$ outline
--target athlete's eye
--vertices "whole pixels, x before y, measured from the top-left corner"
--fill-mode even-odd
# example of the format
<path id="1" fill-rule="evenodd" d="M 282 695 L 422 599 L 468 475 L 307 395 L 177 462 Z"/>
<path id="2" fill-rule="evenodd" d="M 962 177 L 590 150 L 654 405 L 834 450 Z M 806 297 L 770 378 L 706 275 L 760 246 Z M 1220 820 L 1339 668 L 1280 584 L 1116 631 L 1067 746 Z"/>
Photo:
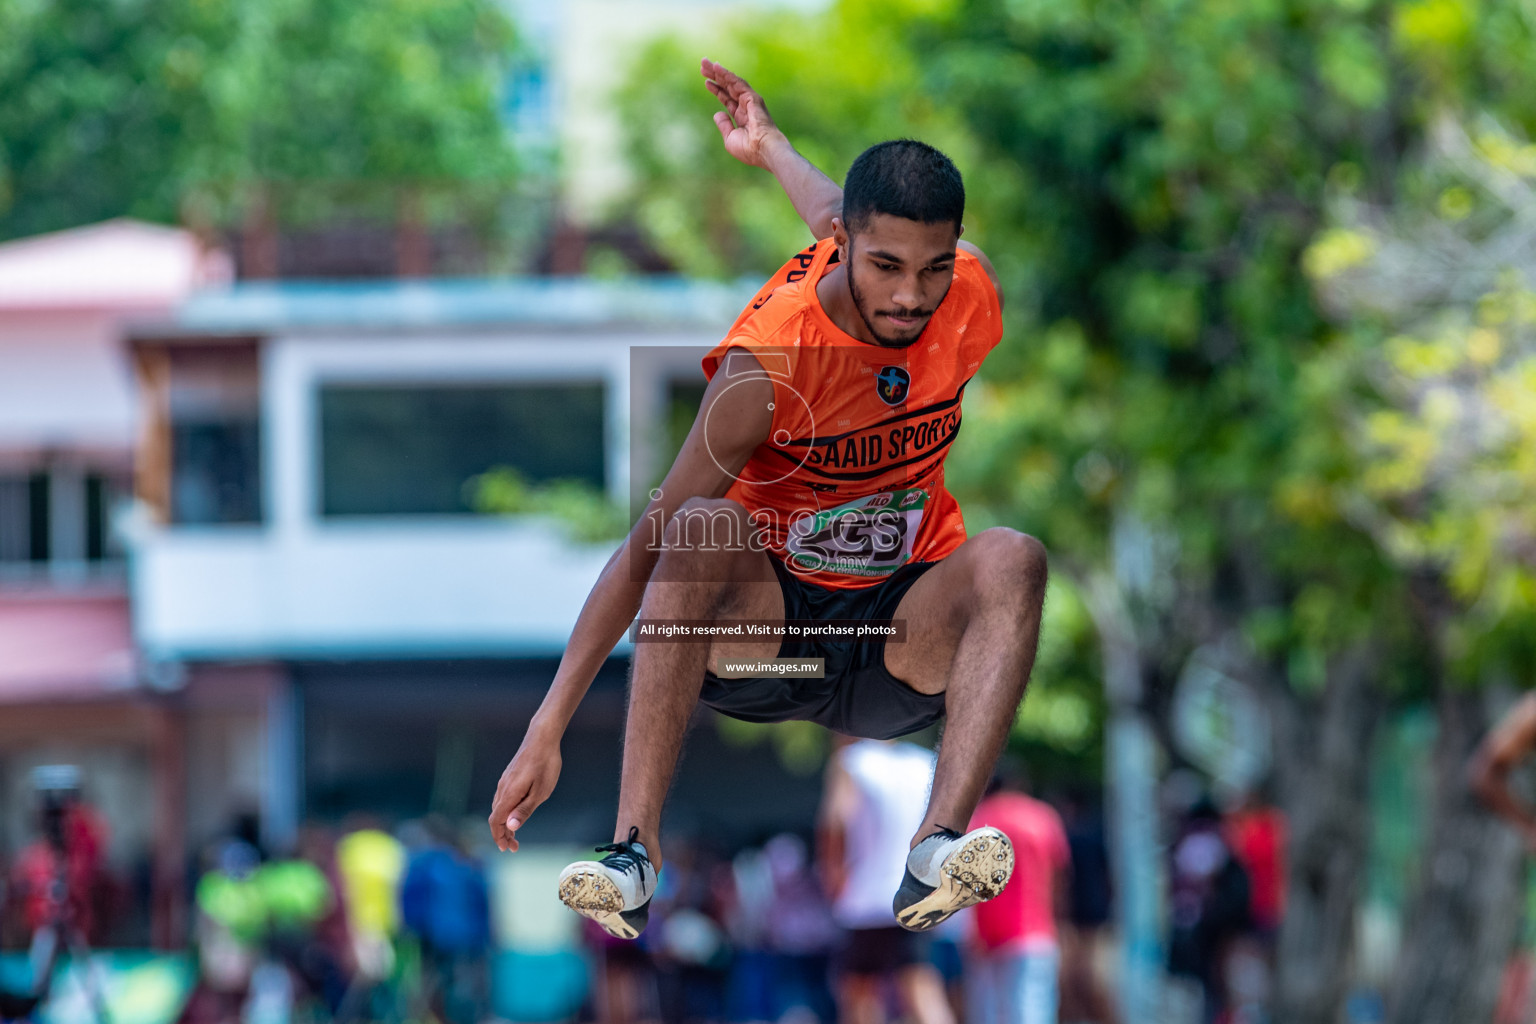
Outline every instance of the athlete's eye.
<path id="1" fill-rule="evenodd" d="M 883 272 L 890 272 L 899 269 L 893 264 L 876 262 L 874 267 Z"/>

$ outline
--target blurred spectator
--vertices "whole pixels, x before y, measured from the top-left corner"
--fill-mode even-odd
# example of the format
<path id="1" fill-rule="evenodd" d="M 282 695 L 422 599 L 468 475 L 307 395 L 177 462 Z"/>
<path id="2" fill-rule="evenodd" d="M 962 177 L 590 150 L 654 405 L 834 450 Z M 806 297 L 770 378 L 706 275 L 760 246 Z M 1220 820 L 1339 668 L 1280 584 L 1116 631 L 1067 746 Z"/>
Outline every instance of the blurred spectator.
<path id="1" fill-rule="evenodd" d="M 464 851 L 444 821 L 436 817 L 427 821 L 424 843 L 411 853 L 401 888 L 401 915 L 404 925 L 418 938 L 421 948 L 425 1000 L 436 1019 L 454 1024 L 478 1024 L 488 1010 L 487 955 L 490 939 L 490 923 L 486 881 L 481 865 Z"/>
<path id="2" fill-rule="evenodd" d="M 108 890 L 104 864 L 107 830 L 104 821 L 81 798 L 79 768 L 73 765 L 48 765 L 32 770 L 31 779 L 36 802 L 36 826 L 40 837 L 20 851 L 13 869 L 9 898 L 17 904 L 29 944 L 30 990 L 5 1000 L 13 1014 L 29 1009 L 28 1005 L 46 998 L 59 956 L 66 951 L 74 958 L 87 956 L 92 945 L 99 940 L 100 920 L 96 912 Z M 86 994 L 99 1017 L 106 985 L 99 964 L 88 962 L 85 967 Z"/>
<path id="3" fill-rule="evenodd" d="M 240 1018 L 259 956 L 265 918 L 254 886 L 248 884 L 260 862 L 260 851 L 240 838 L 229 838 L 212 843 L 205 855 L 207 867 L 195 885 L 196 924 L 195 929 L 199 976 L 179 1018 L 180 1024 L 220 1024 Z"/>
<path id="4" fill-rule="evenodd" d="M 1005 832 L 1015 848 L 1015 874 L 999 896 L 974 908 L 978 945 L 967 966 L 967 1015 L 971 1024 L 1054 1024 L 1057 1018 L 1059 952 L 1057 918 L 1065 914 L 1070 856 L 1064 827 L 1058 813 L 1049 805 L 1028 795 L 1022 768 L 1009 763 L 993 782 L 992 791 L 977 808 L 969 828 L 991 825 Z"/>
<path id="5" fill-rule="evenodd" d="M 195 891 L 200 977 L 180 1017 L 183 1024 L 209 1024 L 238 1019 L 289 1019 L 298 1005 L 319 1002 L 327 1015 L 335 1014 L 346 986 L 340 964 L 321 939 L 320 925 L 337 906 L 331 883 L 318 865 L 300 857 L 262 863 L 258 849 L 239 837 L 217 842 L 210 855 L 211 865 L 198 881 Z"/>
<path id="6" fill-rule="evenodd" d="M 1204 998 L 1204 1020 L 1211 1024 L 1221 1019 L 1227 1008 L 1225 965 L 1234 943 L 1250 928 L 1250 889 L 1247 875 L 1225 839 L 1219 812 L 1208 797 L 1201 797 L 1187 813 L 1171 850 L 1169 964 L 1170 973 L 1197 981 Z"/>
<path id="7" fill-rule="evenodd" d="M 774 901 L 774 883 L 767 852 L 762 848 L 749 847 L 738 852 L 732 861 L 733 899 L 724 910 L 724 923 L 733 948 L 728 985 L 727 1017 L 733 1021 L 775 1021 L 775 961 L 769 950 L 768 933 Z"/>
<path id="8" fill-rule="evenodd" d="M 1225 818 L 1225 837 L 1249 879 L 1249 927 L 1230 949 L 1224 966 L 1227 994 L 1235 1015 L 1243 1020 L 1267 1020 L 1275 968 L 1276 942 L 1284 910 L 1285 861 L 1285 819 L 1283 813 L 1255 791 L 1242 796 Z"/>
<path id="9" fill-rule="evenodd" d="M 303 883 L 314 894 L 325 891 L 325 898 L 316 915 L 297 930 L 279 929 L 282 951 L 308 991 L 321 999 L 330 1017 L 338 1016 L 355 972 L 351 943 L 344 908 L 338 895 L 340 888 L 335 861 L 335 841 L 328 829 L 312 824 L 301 829 L 299 839 L 299 858 L 308 868 Z"/>
<path id="10" fill-rule="evenodd" d="M 727 995 L 726 984 L 733 954 L 723 923 L 726 907 L 734 901 L 729 866 L 706 847 L 684 841 L 668 859 L 666 872 L 659 876 L 650 931 L 656 932 L 651 954 L 658 971 L 658 992 L 662 1020 L 670 1024 L 724 1020 Z M 660 911 L 659 927 L 655 914 Z"/>
<path id="11" fill-rule="evenodd" d="M 953 1018 L 940 975 L 929 960 L 930 935 L 903 930 L 896 922 L 891 902 L 902 880 L 911 841 L 923 819 L 934 767 L 933 753 L 906 742 L 842 739 L 829 762 L 820 819 L 821 861 L 835 920 L 848 932 L 837 966 L 838 1019 L 846 1024 L 869 1024 L 886 1020 L 892 987 L 902 1013 L 920 1024 L 951 1024 Z"/>
<path id="12" fill-rule="evenodd" d="M 359 1017 L 372 1020 L 404 1018 L 408 1010 L 402 1003 L 401 967 L 397 963 L 396 937 L 399 930 L 399 890 L 405 864 L 404 847 L 398 840 L 367 819 L 359 818 L 335 846 L 335 861 L 351 949 L 349 955 L 355 971 L 338 1018 L 344 1021 Z"/>
<path id="13" fill-rule="evenodd" d="M 830 1024 L 835 1018 L 835 1007 L 829 985 L 830 960 L 840 936 L 827 902 L 826 895 L 811 866 L 805 842 L 797 835 L 786 833 L 770 839 L 763 851 L 771 883 L 771 901 L 767 917 L 767 939 L 773 965 L 773 989 L 772 1020 L 784 1021 L 808 1014 Z"/>
<path id="14" fill-rule="evenodd" d="M 365 979 L 380 980 L 388 976 L 394 965 L 394 938 L 398 930 L 399 885 L 404 871 L 405 856 L 402 844 L 392 836 L 376 827 L 366 826 L 351 831 L 336 844 L 336 862 L 342 885 L 342 895 L 358 971 Z"/>
<path id="15" fill-rule="evenodd" d="M 1067 920 L 1059 933 L 1062 954 L 1060 1015 L 1063 1020 L 1081 1024 L 1114 1024 L 1117 1018 L 1103 968 L 1111 957 L 1112 877 L 1102 807 L 1080 791 L 1068 791 L 1063 816 L 1071 862 Z"/>
<path id="16" fill-rule="evenodd" d="M 940 923 L 931 933 L 930 961 L 939 973 L 952 1013 L 957 1021 L 966 1020 L 965 975 L 969 944 L 974 932 L 974 908 L 964 908 Z"/>
<path id="17" fill-rule="evenodd" d="M 97 917 L 98 893 L 105 883 L 104 862 L 108 831 L 104 821 L 81 797 L 79 771 L 74 765 L 52 765 L 33 771 L 38 838 L 22 849 L 13 868 L 11 897 L 19 902 L 27 932 L 34 937 L 51 930 L 59 941 L 77 940 L 89 944 L 100 938 Z"/>
<path id="18" fill-rule="evenodd" d="M 1271 938 L 1277 933 L 1283 913 L 1285 873 L 1284 852 L 1286 831 L 1284 815 L 1279 809 L 1263 799 L 1259 793 L 1253 792 L 1244 796 L 1226 817 L 1225 834 L 1232 851 L 1247 873 L 1250 884 L 1249 907 L 1252 927 L 1261 938 Z"/>
<path id="19" fill-rule="evenodd" d="M 583 918 L 582 935 L 597 952 L 598 969 L 593 997 L 595 1010 L 599 1024 L 632 1024 L 651 1017 L 658 998 L 655 973 L 643 933 L 640 940 L 623 940 L 611 935 L 590 919 Z"/>

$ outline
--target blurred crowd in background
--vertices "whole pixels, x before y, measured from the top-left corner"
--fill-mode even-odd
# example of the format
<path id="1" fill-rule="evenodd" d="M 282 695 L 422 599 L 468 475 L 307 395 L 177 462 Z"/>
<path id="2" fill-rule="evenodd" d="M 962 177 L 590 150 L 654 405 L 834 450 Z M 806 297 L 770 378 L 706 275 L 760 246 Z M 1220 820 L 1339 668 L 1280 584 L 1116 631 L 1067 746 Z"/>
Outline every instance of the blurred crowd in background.
<path id="1" fill-rule="evenodd" d="M 191 971 L 159 1013 L 183 1024 L 385 1021 L 590 1020 L 620 1024 L 728 1021 L 802 1024 L 910 1019 L 918 1024 L 1116 1022 L 1114 900 L 1105 825 L 1097 794 L 1080 788 L 1036 798 L 1016 761 L 1004 764 L 972 823 L 1000 826 L 1014 842 L 1019 866 L 1003 897 L 957 916 L 934 934 L 897 929 L 888 906 L 906 853 L 905 834 L 922 815 L 933 754 L 916 744 L 860 741 L 840 745 L 827 768 L 847 785 L 828 787 L 815 830 L 783 832 L 739 849 L 687 834 L 670 842 L 649 926 L 638 942 L 620 941 L 554 903 L 552 868 L 568 849 L 498 854 L 477 822 L 430 816 L 391 823 L 357 815 L 338 825 L 306 824 L 294 850 L 264 849 L 256 817 L 243 814 L 202 850 L 189 883 L 196 917 Z M 1273 807 L 1248 799 L 1222 809 L 1192 780 L 1169 790 L 1169 971 L 1185 987 L 1188 1024 L 1257 1024 L 1269 1020 L 1274 940 L 1283 909 L 1283 819 Z M 5 945 L 46 959 L 49 973 L 73 956 L 82 964 L 110 930 L 126 885 L 105 864 L 106 828 L 68 766 L 52 766 L 56 781 L 39 798 L 36 838 L 8 865 L 3 913 Z M 506 923 L 554 914 L 569 943 L 558 955 L 527 958 Z M 85 1017 L 113 1018 L 110 978 L 81 975 Z M 521 859 L 539 864 L 521 880 L 502 869 Z"/>

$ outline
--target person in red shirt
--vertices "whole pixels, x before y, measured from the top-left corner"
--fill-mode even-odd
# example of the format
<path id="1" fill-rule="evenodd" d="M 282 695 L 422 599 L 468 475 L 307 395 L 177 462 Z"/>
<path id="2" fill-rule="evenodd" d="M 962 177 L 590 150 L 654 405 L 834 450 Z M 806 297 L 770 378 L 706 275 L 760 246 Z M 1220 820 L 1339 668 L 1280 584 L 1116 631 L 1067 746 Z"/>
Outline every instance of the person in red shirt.
<path id="1" fill-rule="evenodd" d="M 41 837 L 21 850 L 12 873 L 16 896 L 22 903 L 27 928 L 34 934 L 47 929 L 59 930 L 56 940 L 93 942 L 98 938 L 95 911 L 100 888 L 104 881 L 104 864 L 108 834 L 106 823 L 95 810 L 82 801 L 78 787 L 78 770 L 71 766 L 47 766 L 33 774 L 46 779 L 49 771 L 68 780 L 68 784 L 38 790 L 38 820 Z"/>
<path id="2" fill-rule="evenodd" d="M 1027 794 L 1022 768 L 1008 765 L 995 781 L 992 793 L 976 808 L 970 827 L 994 826 L 1007 835 L 1015 851 L 1015 872 L 999 897 L 975 907 L 976 946 L 966 966 L 968 1024 L 1054 1024 L 1057 1015 L 1059 962 L 1058 921 L 1065 907 L 1070 855 L 1065 829 L 1060 815 L 1050 805 Z"/>
<path id="3" fill-rule="evenodd" d="M 1263 941 L 1273 940 L 1279 928 L 1284 909 L 1286 824 L 1283 812 L 1254 793 L 1246 796 L 1241 804 L 1227 814 L 1225 821 L 1226 838 L 1234 854 L 1248 874 L 1250 882 L 1250 914 L 1253 927 Z"/>
<path id="4" fill-rule="evenodd" d="M 960 429 L 962 394 L 1002 335 L 1002 304 L 996 274 L 982 250 L 963 240 L 964 188 L 958 168 L 939 150 L 912 139 L 878 143 L 859 155 L 841 188 L 794 149 L 745 80 L 707 60 L 700 72 L 724 108 L 714 116 L 728 154 L 773 173 L 817 240 L 776 272 L 702 365 L 710 384 L 682 450 L 619 550 L 604 569 L 576 622 L 551 686 L 498 786 L 488 824 L 500 849 L 516 850 L 516 832 L 551 794 L 561 769 L 561 736 L 600 666 L 639 613 L 625 733 L 618 819 L 607 858 L 570 864 L 558 879 L 561 901 L 621 938 L 635 938 L 644 929 L 659 867 L 661 813 L 690 717 L 699 702 L 746 722 L 807 720 L 848 735 L 888 740 L 945 720 L 945 739 L 893 907 L 899 926 L 922 931 L 1001 891 L 1014 865 L 1011 844 L 990 826 L 963 834 L 1015 717 L 1035 657 L 1046 578 L 1046 553 L 1037 539 L 1001 526 L 968 537 L 957 503 L 944 484 L 944 461 Z M 786 675 L 780 658 L 821 659 L 822 676 Z M 795 623 L 798 631 L 758 637 L 746 624 Z M 684 642 L 664 642 L 646 622 L 690 630 Z M 906 625 L 904 642 L 885 642 L 897 621 Z M 735 635 L 698 632 L 700 625 L 739 629 Z"/>

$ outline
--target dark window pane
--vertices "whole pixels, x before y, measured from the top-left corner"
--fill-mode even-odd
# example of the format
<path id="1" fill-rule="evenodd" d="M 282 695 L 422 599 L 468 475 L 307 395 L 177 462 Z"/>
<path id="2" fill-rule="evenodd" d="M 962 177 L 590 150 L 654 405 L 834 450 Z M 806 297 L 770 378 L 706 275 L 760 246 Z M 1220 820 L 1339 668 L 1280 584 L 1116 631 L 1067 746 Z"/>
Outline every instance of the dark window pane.
<path id="1" fill-rule="evenodd" d="M 30 521 L 29 554 L 30 560 L 34 562 L 47 562 L 50 555 L 49 514 L 50 505 L 49 488 L 49 477 L 45 472 L 31 475 L 29 482 L 29 517 Z"/>
<path id="2" fill-rule="evenodd" d="M 0 563 L 15 563 L 29 561 L 31 552 L 30 503 L 29 478 L 19 477 L 0 478 Z"/>
<path id="3" fill-rule="evenodd" d="M 500 465 L 515 468 L 532 482 L 575 478 L 602 489 L 604 485 L 604 388 L 599 384 L 507 386 L 368 387 L 333 386 L 322 389 L 320 400 L 323 515 L 464 514 L 474 512 L 466 485 L 473 477 Z"/>
<path id="4" fill-rule="evenodd" d="M 175 524 L 255 523 L 260 521 L 260 468 L 258 423 L 250 418 L 223 421 L 174 423 L 172 427 L 172 519 Z"/>
<path id="5" fill-rule="evenodd" d="M 86 477 L 86 556 L 89 561 L 102 561 L 106 554 L 107 512 L 108 490 L 104 480 L 99 476 L 91 475 Z"/>

